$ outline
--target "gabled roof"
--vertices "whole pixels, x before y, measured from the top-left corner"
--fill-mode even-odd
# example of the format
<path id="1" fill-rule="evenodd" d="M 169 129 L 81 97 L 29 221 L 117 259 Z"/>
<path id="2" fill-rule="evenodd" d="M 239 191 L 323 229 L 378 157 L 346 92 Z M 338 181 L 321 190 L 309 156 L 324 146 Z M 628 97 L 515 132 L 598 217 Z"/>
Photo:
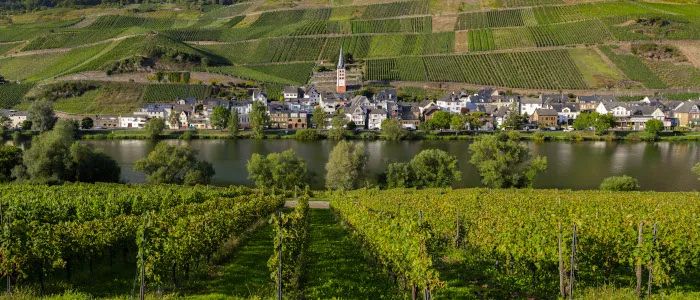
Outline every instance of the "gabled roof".
<path id="1" fill-rule="evenodd" d="M 539 116 L 558 116 L 558 112 L 553 109 L 549 109 L 539 108 L 535 110 L 534 114 L 536 114 Z"/>
<path id="2" fill-rule="evenodd" d="M 692 110 L 695 110 L 700 109 L 700 101 L 695 101 L 689 100 L 684 102 L 677 106 L 674 110 L 674 112 L 679 113 L 688 113 Z"/>
<path id="3" fill-rule="evenodd" d="M 285 94 L 289 94 L 291 93 L 298 94 L 299 92 L 299 88 L 292 86 L 285 86 L 283 90 L 284 95 Z"/>

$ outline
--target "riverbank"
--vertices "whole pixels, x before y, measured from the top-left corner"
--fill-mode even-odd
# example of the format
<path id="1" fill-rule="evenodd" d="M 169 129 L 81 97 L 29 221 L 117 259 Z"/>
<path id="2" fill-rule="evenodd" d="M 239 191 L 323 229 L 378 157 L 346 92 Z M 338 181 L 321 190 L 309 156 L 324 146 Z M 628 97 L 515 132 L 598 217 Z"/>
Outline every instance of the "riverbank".
<path id="1" fill-rule="evenodd" d="M 636 131 L 611 131 L 605 134 L 598 135 L 591 131 L 522 131 L 519 132 L 521 140 L 530 141 L 617 141 L 643 142 L 666 141 L 700 141 L 700 132 L 690 131 L 683 131 L 663 132 L 656 136 L 650 135 L 644 132 Z M 167 130 L 160 135 L 159 139 L 176 139 L 180 140 L 203 139 L 253 139 L 252 131 L 242 131 L 234 136 L 230 132 L 219 130 L 205 130 L 173 131 Z M 495 132 L 447 131 L 414 131 L 408 133 L 402 140 L 472 140 L 481 135 L 491 134 Z M 146 132 L 142 130 L 108 130 L 104 131 L 81 131 L 80 135 L 83 140 L 113 140 L 148 139 Z M 314 134 L 298 134 L 292 130 L 277 130 L 273 131 L 266 131 L 264 139 L 294 139 L 304 141 L 326 140 L 326 132 L 313 130 Z M 387 140 L 379 131 L 359 131 L 357 132 L 349 132 L 345 135 L 345 139 L 352 140 Z"/>

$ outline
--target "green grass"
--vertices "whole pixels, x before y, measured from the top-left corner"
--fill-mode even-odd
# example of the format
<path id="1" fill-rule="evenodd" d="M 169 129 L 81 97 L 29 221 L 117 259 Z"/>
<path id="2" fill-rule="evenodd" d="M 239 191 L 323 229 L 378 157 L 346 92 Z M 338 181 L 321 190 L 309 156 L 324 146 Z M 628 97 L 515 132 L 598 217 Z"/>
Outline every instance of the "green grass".
<path id="1" fill-rule="evenodd" d="M 600 55 L 593 50 L 589 49 L 578 48 L 569 50 L 571 56 L 578 69 L 581 73 L 587 85 L 591 87 L 602 88 L 609 84 L 615 84 L 625 77 L 602 59 Z"/>
<path id="2" fill-rule="evenodd" d="M 198 99 L 205 99 L 211 95 L 211 87 L 206 85 L 169 84 L 153 84 L 147 86 L 144 92 L 143 99 L 146 102 L 170 102 L 174 101 L 178 98 L 183 98 L 194 97 Z"/>
<path id="3" fill-rule="evenodd" d="M 631 54 L 617 54 L 611 47 L 601 46 L 600 49 L 618 68 L 624 72 L 626 76 L 633 80 L 641 83 L 648 88 L 665 88 L 667 85 L 648 67 L 644 64 L 640 58 Z"/>
<path id="4" fill-rule="evenodd" d="M 305 298 L 314 299 L 349 298 L 356 299 L 398 299 L 404 296 L 389 279 L 387 275 L 382 272 L 382 268 L 368 261 L 368 254 L 363 252 L 362 246 L 356 238 L 352 237 L 338 221 L 330 210 L 313 209 L 311 213 L 311 238 L 308 251 L 308 261 L 306 267 Z"/>
<path id="5" fill-rule="evenodd" d="M 274 249 L 272 227 L 266 224 L 247 237 L 242 245 L 231 254 L 232 259 L 213 269 L 213 275 L 205 280 L 189 287 L 187 299 L 219 299 L 232 297 L 237 298 L 271 298 L 276 290 L 266 263 L 272 254 Z"/>
<path id="6" fill-rule="evenodd" d="M 76 114 L 101 114 L 112 115 L 127 114 L 132 112 L 141 107 L 143 103 L 142 99 L 146 86 L 138 84 L 124 83 L 109 83 L 101 85 L 97 90 L 89 91 L 78 97 L 65 98 L 57 100 L 54 104 L 54 110 Z"/>

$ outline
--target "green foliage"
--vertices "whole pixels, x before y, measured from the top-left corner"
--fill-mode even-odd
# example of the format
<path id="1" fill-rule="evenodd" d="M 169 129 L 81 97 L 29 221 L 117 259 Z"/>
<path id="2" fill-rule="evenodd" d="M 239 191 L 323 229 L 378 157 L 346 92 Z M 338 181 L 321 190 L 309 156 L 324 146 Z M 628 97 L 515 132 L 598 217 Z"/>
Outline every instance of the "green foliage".
<path id="1" fill-rule="evenodd" d="M 24 165 L 21 170 L 15 170 L 17 179 L 25 179 L 40 183 L 58 183 L 66 181 L 93 182 L 119 182 L 121 170 L 116 161 L 103 153 L 94 151 L 91 147 L 81 144 L 75 140 L 77 125 L 73 122 L 62 120 L 56 124 L 53 130 L 42 133 L 32 139 L 31 147 L 24 152 L 22 159 Z"/>
<path id="2" fill-rule="evenodd" d="M 528 117 L 524 114 L 520 114 L 518 110 L 514 109 L 509 111 L 502 125 L 503 129 L 510 130 L 518 130 L 522 129 L 524 125 L 528 122 Z"/>
<path id="3" fill-rule="evenodd" d="M 160 135 L 161 135 L 165 128 L 165 121 L 161 118 L 152 118 L 147 121 L 144 127 L 144 130 L 146 133 L 147 138 L 153 140 L 158 139 Z"/>
<path id="4" fill-rule="evenodd" d="M 297 298 L 304 294 L 301 286 L 306 262 L 306 254 L 309 242 L 309 223 L 310 219 L 309 214 L 310 209 L 307 197 L 302 197 L 297 200 L 297 204 L 293 211 L 289 213 L 280 215 L 274 215 L 270 221 L 274 225 L 275 239 L 275 250 L 268 260 L 268 267 L 270 271 L 270 277 L 276 283 L 281 281 L 283 291 L 292 298 Z M 279 274 L 280 257 L 282 266 L 280 279 Z"/>
<path id="5" fill-rule="evenodd" d="M 16 166 L 21 166 L 22 162 L 22 150 L 17 147 L 9 145 L 0 145 L 0 183 L 7 182 L 12 180 L 12 171 Z"/>
<path id="6" fill-rule="evenodd" d="M 443 111 L 438 111 L 433 113 L 432 117 L 426 121 L 422 124 L 423 128 L 430 130 L 445 129 L 449 129 L 452 118 L 452 116 L 449 112 Z"/>
<path id="7" fill-rule="evenodd" d="M 252 109 L 249 115 L 250 125 L 253 131 L 253 137 L 257 139 L 262 139 L 264 136 L 264 130 L 267 126 L 269 122 L 269 116 L 267 113 L 267 107 L 262 103 L 258 101 L 254 101 L 252 105 Z"/>
<path id="8" fill-rule="evenodd" d="M 171 102 L 177 99 L 184 99 L 192 97 L 198 99 L 204 99 L 209 97 L 212 93 L 211 87 L 206 85 L 194 85 L 172 84 L 151 84 L 146 87 L 143 97 L 145 102 Z"/>
<path id="9" fill-rule="evenodd" d="M 408 133 L 406 129 L 404 129 L 400 122 L 397 119 L 392 118 L 382 121 L 381 128 L 381 134 L 384 139 L 392 141 L 397 141 L 402 139 L 406 137 Z"/>
<path id="10" fill-rule="evenodd" d="M 609 129 L 613 127 L 615 123 L 615 120 L 613 116 L 609 114 L 600 114 L 596 112 L 582 112 L 576 119 L 573 124 L 573 127 L 577 130 L 588 130 L 589 128 L 593 128 L 597 135 L 603 134 Z"/>
<path id="11" fill-rule="evenodd" d="M 327 131 L 327 135 L 328 139 L 335 140 L 340 140 L 344 139 L 347 131 L 346 128 L 347 122 L 344 115 L 342 109 L 335 112 L 337 113 L 332 117 L 331 122 L 331 128 Z"/>
<path id="12" fill-rule="evenodd" d="M 408 163 L 394 163 L 389 165 L 387 169 L 387 186 L 391 188 L 394 187 L 416 187 L 420 188 L 433 187 L 449 187 L 461 180 L 461 172 L 458 170 L 456 157 L 450 155 L 442 150 L 436 149 L 422 150 Z"/>
<path id="13" fill-rule="evenodd" d="M 621 176 L 614 176 L 605 178 L 600 185 L 600 190 L 611 191 L 634 191 L 639 190 L 640 186 L 638 181 L 636 178 L 625 175 Z"/>
<path id="14" fill-rule="evenodd" d="M 53 105 L 50 101 L 42 100 L 32 102 L 28 110 L 28 116 L 27 120 L 31 122 L 31 129 L 35 131 L 39 131 L 44 132 L 52 129 L 56 120 L 53 109 Z"/>
<path id="15" fill-rule="evenodd" d="M 94 122 L 92 118 L 88 117 L 84 117 L 81 121 L 80 126 L 81 129 L 92 129 L 94 125 Z"/>
<path id="16" fill-rule="evenodd" d="M 640 82 L 648 88 L 666 88 L 667 86 L 659 77 L 636 56 L 629 54 L 617 54 L 611 47 L 601 46 L 600 49 L 614 64 L 624 72 L 626 76 L 633 80 Z"/>
<path id="17" fill-rule="evenodd" d="M 231 111 L 230 117 L 228 123 L 228 129 L 230 133 L 233 137 L 237 136 L 240 129 L 240 122 L 239 118 L 238 111 L 237 109 L 233 109 L 232 113 Z"/>
<path id="18" fill-rule="evenodd" d="M 350 190 L 358 187 L 361 182 L 366 163 L 367 157 L 363 144 L 355 144 L 342 140 L 333 149 L 329 155 L 329 159 L 325 166 L 326 172 L 326 187 L 331 190 Z"/>
<path id="19" fill-rule="evenodd" d="M 481 136 L 476 140 L 469 147 L 471 154 L 470 162 L 475 166 L 481 177 L 484 185 L 494 188 L 505 188 L 514 187 L 519 188 L 531 186 L 537 173 L 544 171 L 547 166 L 547 161 L 546 157 L 537 156 L 533 158 L 528 148 L 519 143 L 519 136 L 514 132 L 507 133 L 501 132 L 495 135 Z"/>
<path id="20" fill-rule="evenodd" d="M 661 132 L 664 130 L 664 125 L 662 121 L 657 119 L 651 119 L 646 122 L 645 123 L 645 132 L 651 135 L 656 136 Z"/>
<path id="21" fill-rule="evenodd" d="M 317 129 L 314 129 L 308 128 L 306 129 L 300 129 L 296 130 L 295 134 L 295 138 L 296 140 L 305 141 L 315 141 L 321 139 L 321 135 L 319 134 Z"/>
<path id="22" fill-rule="evenodd" d="M 134 166 L 134 170 L 146 173 L 148 182 L 154 184 L 168 183 L 189 185 L 202 184 L 208 184 L 215 172 L 212 165 L 205 161 L 198 160 L 196 156 L 197 153 L 188 146 L 172 146 L 165 143 L 161 142 L 149 153 L 147 157 L 137 161 Z"/>
<path id="23" fill-rule="evenodd" d="M 296 153 L 291 149 L 278 153 L 273 153 L 265 155 L 254 153 L 248 162 L 246 167 L 250 178 L 258 187 L 265 188 L 276 188 L 280 190 L 291 190 L 295 188 L 300 188 L 305 186 L 308 179 L 308 171 L 304 160 L 296 156 Z"/>
<path id="24" fill-rule="evenodd" d="M 222 106 L 218 106 L 214 108 L 210 117 L 211 123 L 215 129 L 225 129 L 228 125 L 231 118 L 231 114 L 230 110 Z"/>
<path id="25" fill-rule="evenodd" d="M 691 171 L 700 178 L 700 163 L 696 163 L 692 168 Z"/>
<path id="26" fill-rule="evenodd" d="M 312 121 L 313 126 L 318 129 L 321 130 L 326 128 L 326 114 L 322 107 L 318 106 L 313 110 L 311 119 Z"/>

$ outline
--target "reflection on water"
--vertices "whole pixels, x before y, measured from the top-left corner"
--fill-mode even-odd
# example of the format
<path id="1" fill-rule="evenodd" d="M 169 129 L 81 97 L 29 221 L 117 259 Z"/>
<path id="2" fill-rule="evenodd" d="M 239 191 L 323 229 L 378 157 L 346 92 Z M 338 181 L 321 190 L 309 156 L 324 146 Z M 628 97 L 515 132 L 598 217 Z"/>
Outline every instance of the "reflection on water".
<path id="1" fill-rule="evenodd" d="M 595 189 L 604 177 L 626 174 L 638 178 L 643 189 L 663 191 L 694 190 L 700 188 L 700 182 L 690 169 L 700 158 L 700 143 L 620 143 L 596 141 L 592 142 L 566 143 L 562 142 L 527 143 L 534 154 L 547 156 L 549 165 L 548 169 L 536 179 L 535 186 L 541 188 Z M 324 168 L 330 151 L 334 145 L 334 141 L 301 142 L 293 140 L 195 140 L 188 142 L 171 140 L 166 143 L 188 143 L 199 152 L 201 158 L 211 162 L 216 170 L 214 184 L 250 184 L 245 167 L 247 161 L 254 152 L 264 154 L 292 149 L 307 162 L 309 169 L 315 176 L 313 187 L 323 187 Z M 480 181 L 475 169 L 469 162 L 468 141 L 409 141 L 395 142 L 377 141 L 359 142 L 364 144 L 369 155 L 367 175 L 373 178 L 384 171 L 387 164 L 393 162 L 407 161 L 421 150 L 435 148 L 444 150 L 458 158 L 463 177 L 458 187 L 479 187 Z M 143 182 L 144 175 L 133 171 L 134 162 L 143 157 L 155 146 L 152 142 L 137 140 L 84 141 L 116 159 L 122 167 L 123 180 L 129 182 Z"/>

